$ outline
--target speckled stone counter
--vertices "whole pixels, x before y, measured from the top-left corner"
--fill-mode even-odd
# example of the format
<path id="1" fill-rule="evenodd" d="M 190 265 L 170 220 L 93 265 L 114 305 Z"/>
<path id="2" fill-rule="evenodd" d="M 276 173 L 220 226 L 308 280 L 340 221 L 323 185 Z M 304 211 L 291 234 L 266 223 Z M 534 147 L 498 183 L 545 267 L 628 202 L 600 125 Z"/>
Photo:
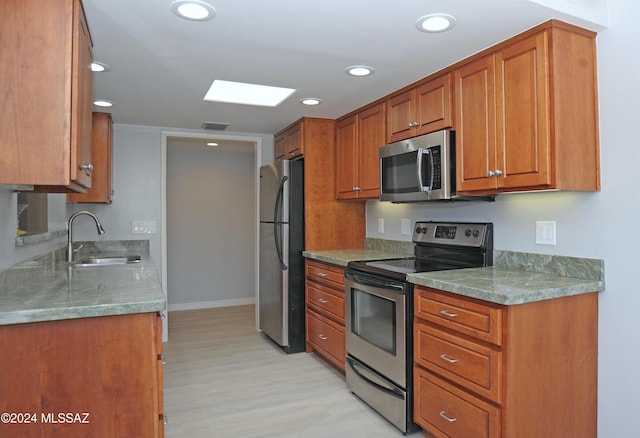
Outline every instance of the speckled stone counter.
<path id="1" fill-rule="evenodd" d="M 361 249 L 323 250 L 319 251 L 303 251 L 304 257 L 338 265 L 343 267 L 347 266 L 348 262 L 358 260 L 378 260 L 390 258 L 407 257 L 415 255 L 413 251 L 414 246 L 412 242 L 407 242 L 368 238 L 365 241 L 365 248 Z"/>
<path id="2" fill-rule="evenodd" d="M 465 269 L 414 274 L 408 274 L 407 279 L 412 283 L 505 305 L 513 305 L 586 293 L 603 291 L 605 287 L 604 276 L 604 264 L 603 260 L 503 251 L 496 250 L 494 254 L 494 267 Z"/>
<path id="3" fill-rule="evenodd" d="M 165 299 L 156 270 L 149 257 L 148 241 L 131 241 L 77 242 L 85 246 L 76 254 L 76 259 L 89 255 L 115 256 L 136 254 L 141 256 L 141 261 L 135 264 L 79 267 L 70 265 L 66 262 L 65 247 L 53 252 L 21 263 L 0 272 L 0 325 L 123 314 L 152 312 L 164 310 L 166 305 Z"/>
<path id="4" fill-rule="evenodd" d="M 599 292 L 605 289 L 603 260 L 495 250 L 493 267 L 442 271 L 414 274 L 407 274 L 407 280 L 412 283 L 504 305 L 513 305 L 592 292 Z M 360 260 L 373 260 L 413 255 L 413 243 L 388 241 L 376 239 L 367 239 L 364 249 L 313 251 L 306 251 L 302 254 L 306 257 L 346 267 L 349 261 Z"/>

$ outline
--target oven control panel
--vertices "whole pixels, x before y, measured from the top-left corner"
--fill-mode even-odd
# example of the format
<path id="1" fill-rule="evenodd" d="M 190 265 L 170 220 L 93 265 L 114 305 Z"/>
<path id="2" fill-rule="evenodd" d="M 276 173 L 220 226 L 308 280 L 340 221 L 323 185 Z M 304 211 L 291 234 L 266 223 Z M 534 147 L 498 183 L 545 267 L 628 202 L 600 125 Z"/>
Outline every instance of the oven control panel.
<path id="1" fill-rule="evenodd" d="M 413 238 L 413 243 L 434 243 L 450 245 L 477 247 L 482 247 L 486 239 L 492 231 L 492 223 L 456 223 L 434 222 L 416 222 L 414 229 Z"/>

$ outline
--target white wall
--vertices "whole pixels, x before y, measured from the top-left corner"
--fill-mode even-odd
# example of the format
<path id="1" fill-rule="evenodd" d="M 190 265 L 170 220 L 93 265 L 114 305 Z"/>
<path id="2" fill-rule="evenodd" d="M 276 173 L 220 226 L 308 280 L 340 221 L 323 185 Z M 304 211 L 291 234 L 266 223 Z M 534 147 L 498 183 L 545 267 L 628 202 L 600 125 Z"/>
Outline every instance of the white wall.
<path id="1" fill-rule="evenodd" d="M 638 250 L 640 246 L 640 182 L 637 167 L 640 162 L 640 135 L 637 104 L 640 100 L 640 60 L 639 56 L 640 30 L 636 23 L 640 17 L 640 4 L 632 0 L 610 0 L 610 27 L 599 33 L 597 40 L 599 85 L 602 191 L 595 193 L 548 193 L 499 195 L 495 203 L 442 205 L 436 204 L 406 205 L 372 202 L 367 203 L 367 236 L 399 240 L 410 240 L 410 236 L 400 235 L 400 219 L 421 220 L 437 220 L 441 219 L 491 221 L 495 224 L 495 248 L 500 249 L 605 259 L 606 290 L 600 295 L 599 322 L 599 394 L 598 421 L 599 437 L 638 438 L 637 416 L 640 409 L 640 333 L 638 318 L 640 311 L 640 293 L 638 289 Z M 555 220 L 557 224 L 557 246 L 535 245 L 535 220 Z M 377 218 L 385 218 L 385 234 L 377 233 Z"/>
<path id="2" fill-rule="evenodd" d="M 241 152 L 233 152 L 217 149 L 201 149 L 182 147 L 169 142 L 167 149 L 167 246 L 168 302 L 171 310 L 211 307 L 255 302 L 254 262 L 256 247 L 255 233 L 256 201 L 256 170 L 254 150 Z"/>

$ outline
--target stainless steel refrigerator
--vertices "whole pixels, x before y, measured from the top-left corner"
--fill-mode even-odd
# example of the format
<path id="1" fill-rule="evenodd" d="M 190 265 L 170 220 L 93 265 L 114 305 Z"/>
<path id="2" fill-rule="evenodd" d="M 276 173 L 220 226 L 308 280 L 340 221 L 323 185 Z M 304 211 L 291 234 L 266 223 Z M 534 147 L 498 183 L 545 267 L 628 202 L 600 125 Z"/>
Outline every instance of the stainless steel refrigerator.
<path id="1" fill-rule="evenodd" d="M 302 253 L 304 246 L 304 194 L 303 161 L 280 160 L 260 168 L 260 242 L 259 265 L 259 328 L 288 354 L 305 351 L 305 319 L 304 264 Z"/>

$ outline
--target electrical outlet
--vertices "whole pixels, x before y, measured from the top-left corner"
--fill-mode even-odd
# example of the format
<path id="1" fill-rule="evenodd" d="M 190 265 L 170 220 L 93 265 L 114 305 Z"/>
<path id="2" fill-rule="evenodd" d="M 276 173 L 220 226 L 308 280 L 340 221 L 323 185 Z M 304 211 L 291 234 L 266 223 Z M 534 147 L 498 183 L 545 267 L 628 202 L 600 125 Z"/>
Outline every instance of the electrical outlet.
<path id="1" fill-rule="evenodd" d="M 404 235 L 412 235 L 411 222 L 409 219 L 401 219 L 401 234 Z"/>
<path id="2" fill-rule="evenodd" d="M 133 221 L 132 226 L 132 234 L 151 234 L 156 233 L 156 221 Z"/>
<path id="3" fill-rule="evenodd" d="M 378 218 L 378 233 L 384 233 L 384 218 Z"/>
<path id="4" fill-rule="evenodd" d="M 536 244 L 545 245 L 556 245 L 556 221 L 536 221 Z"/>

